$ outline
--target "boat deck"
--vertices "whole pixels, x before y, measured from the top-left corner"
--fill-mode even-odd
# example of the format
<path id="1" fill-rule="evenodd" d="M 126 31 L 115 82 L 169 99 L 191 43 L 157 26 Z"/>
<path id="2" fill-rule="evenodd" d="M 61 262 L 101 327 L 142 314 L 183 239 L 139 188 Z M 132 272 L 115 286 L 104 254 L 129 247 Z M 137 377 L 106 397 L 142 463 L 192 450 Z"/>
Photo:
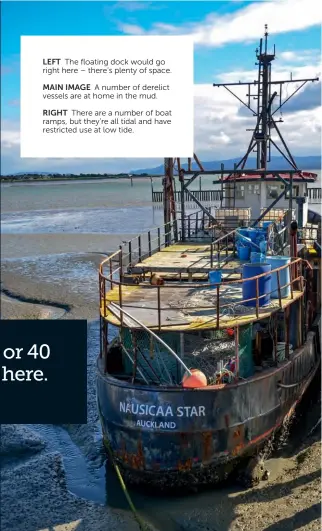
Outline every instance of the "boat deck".
<path id="1" fill-rule="evenodd" d="M 120 326 L 120 312 L 114 303 L 149 328 L 160 330 L 189 330 L 225 328 L 248 324 L 268 317 L 279 309 L 283 309 L 302 296 L 304 292 L 294 290 L 291 296 L 280 299 L 272 299 L 268 305 L 256 308 L 254 300 L 254 306 L 246 306 L 240 303 L 245 299 L 242 292 L 242 283 L 232 282 L 240 279 L 243 262 L 233 257 L 228 262 L 222 263 L 227 257 L 226 251 L 221 251 L 218 262 L 218 253 L 214 253 L 212 264 L 210 255 L 211 251 L 210 245 L 202 245 L 195 243 L 178 243 L 165 248 L 146 258 L 131 268 L 131 273 L 125 274 L 122 285 L 115 282 L 110 290 L 101 299 L 101 315 L 112 324 Z M 218 297 L 216 287 L 208 287 L 208 272 L 219 266 L 223 274 Z M 150 285 L 149 278 L 152 272 L 158 272 L 166 282 L 161 286 Z M 138 326 L 123 315 L 123 324 L 134 327 Z M 136 276 L 140 277 L 140 283 L 135 285 L 131 281 Z"/>
<path id="2" fill-rule="evenodd" d="M 218 252 L 215 248 L 213 251 L 213 260 L 211 260 L 211 245 L 202 245 L 195 243 L 177 243 L 161 250 L 139 262 L 131 268 L 132 274 L 140 274 L 159 273 L 163 278 L 168 279 L 207 279 L 209 271 L 221 267 L 224 278 L 236 279 L 240 278 L 240 269 L 243 263 L 233 256 L 232 250 Z M 225 263 L 228 258 L 229 262 Z"/>

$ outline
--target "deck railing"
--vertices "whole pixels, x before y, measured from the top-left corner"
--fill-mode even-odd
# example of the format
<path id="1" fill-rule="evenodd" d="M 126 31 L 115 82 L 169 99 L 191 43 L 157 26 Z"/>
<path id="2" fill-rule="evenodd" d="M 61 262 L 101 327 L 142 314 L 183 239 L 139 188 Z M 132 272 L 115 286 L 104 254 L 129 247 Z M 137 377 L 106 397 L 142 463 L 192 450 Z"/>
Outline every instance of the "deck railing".
<path id="1" fill-rule="evenodd" d="M 308 202 L 313 204 L 316 203 L 320 204 L 321 202 L 322 196 L 321 187 L 309 187 L 307 190 Z"/>
<path id="2" fill-rule="evenodd" d="M 221 190 L 191 190 L 191 192 L 199 202 L 220 202 L 222 198 L 222 194 Z M 162 191 L 152 191 L 152 203 L 163 203 L 164 192 Z M 181 203 L 182 197 L 181 191 L 174 191 L 174 199 L 176 203 Z M 184 192 L 184 199 L 187 204 L 194 201 L 193 200 L 188 192 Z"/>
<path id="3" fill-rule="evenodd" d="M 157 311 L 157 325 L 150 328 L 162 330 L 162 312 L 171 310 L 187 312 L 190 307 L 191 313 L 202 310 L 215 311 L 215 316 L 212 320 L 214 329 L 224 328 L 228 325 L 220 322 L 221 315 L 235 309 L 232 306 L 240 306 L 250 302 L 255 302 L 255 311 L 256 319 L 260 318 L 260 308 L 265 309 L 260 306 L 260 300 L 269 294 L 260 295 L 259 286 L 260 279 L 276 273 L 277 277 L 277 286 L 270 293 L 278 291 L 278 298 L 273 300 L 278 301 L 272 311 L 276 311 L 283 308 L 283 290 L 290 288 L 290 298 L 294 300 L 294 291 L 300 291 L 303 297 L 305 289 L 304 269 L 307 265 L 306 261 L 300 258 L 292 259 L 290 263 L 266 273 L 261 274 L 250 278 L 234 280 L 217 284 L 181 282 L 174 284 L 170 282 L 162 285 L 153 285 L 145 281 L 139 282 L 139 288 L 143 290 L 153 290 L 153 295 L 147 298 L 156 302 L 156 306 L 144 305 L 144 310 Z M 111 289 L 117 290 L 118 302 L 119 306 L 123 309 L 123 293 L 127 286 L 133 287 L 133 283 L 126 282 L 123 277 L 124 273 L 123 252 L 121 248 L 101 263 L 99 273 L 100 296 L 102 317 L 107 318 L 110 302 L 115 302 L 115 292 L 109 301 L 108 294 Z M 191 288 L 195 292 L 213 288 L 215 303 L 211 306 L 175 306 L 162 306 L 161 300 L 166 290 L 183 289 Z M 242 287 L 244 282 L 256 281 L 255 297 L 221 304 L 221 288 L 229 286 Z M 281 284 L 281 272 L 285 272 L 288 268 L 290 281 Z M 126 303 L 125 308 L 129 309 L 140 308 L 140 304 Z M 123 311 L 118 319 L 123 327 Z M 196 327 L 201 329 L 200 324 Z M 167 323 L 167 327 L 172 326 Z"/>
<path id="4" fill-rule="evenodd" d="M 224 254 L 224 261 L 229 256 L 234 256 L 236 253 L 236 236 L 237 229 L 232 230 L 223 226 L 219 221 L 216 225 L 210 226 L 211 221 L 208 215 L 202 211 L 198 211 L 186 216 L 184 222 L 184 237 L 182 237 L 182 226 L 180 218 L 160 227 L 155 227 L 125 242 L 119 247 L 122 255 L 122 264 L 131 268 L 131 266 L 140 263 L 147 258 L 157 252 L 177 242 L 192 241 L 197 241 L 201 243 L 210 245 L 210 259 L 212 268 L 216 257 L 219 262 L 220 258 Z"/>

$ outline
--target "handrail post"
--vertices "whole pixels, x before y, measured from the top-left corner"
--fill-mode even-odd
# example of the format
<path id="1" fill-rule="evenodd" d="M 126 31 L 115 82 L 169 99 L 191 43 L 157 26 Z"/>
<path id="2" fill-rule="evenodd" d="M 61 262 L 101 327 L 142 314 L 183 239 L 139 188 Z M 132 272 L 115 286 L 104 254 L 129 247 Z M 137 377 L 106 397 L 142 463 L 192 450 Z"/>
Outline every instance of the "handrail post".
<path id="1" fill-rule="evenodd" d="M 235 377 L 237 381 L 239 378 L 239 326 L 236 326 L 235 331 Z"/>
<path id="2" fill-rule="evenodd" d="M 138 238 L 138 248 L 139 258 L 139 262 L 141 262 L 142 258 L 142 254 L 141 239 L 141 235 L 139 235 Z"/>
<path id="3" fill-rule="evenodd" d="M 258 319 L 259 315 L 259 298 L 258 300 L 259 294 L 259 280 L 260 279 L 256 278 L 256 316 Z"/>
<path id="4" fill-rule="evenodd" d="M 282 307 L 281 293 L 280 280 L 280 272 L 281 271 L 277 270 L 277 279 L 278 291 L 279 305 L 281 309 Z"/>
<path id="5" fill-rule="evenodd" d="M 210 257 L 211 269 L 213 266 L 213 242 L 211 242 L 210 249 Z"/>
<path id="6" fill-rule="evenodd" d="M 103 297 L 104 311 L 104 319 L 106 316 L 106 280 L 104 276 L 103 281 L 103 289 L 104 293 Z"/>
<path id="7" fill-rule="evenodd" d="M 217 284 L 216 292 L 217 298 L 216 303 L 217 321 L 217 329 L 219 329 L 220 321 L 220 314 L 219 316 L 220 310 L 219 299 L 220 295 L 219 284 Z"/>
<path id="8" fill-rule="evenodd" d="M 178 227 L 178 219 L 176 218 L 174 222 L 175 224 L 175 242 L 178 242 L 179 236 L 178 237 L 179 232 Z"/>
<path id="9" fill-rule="evenodd" d="M 128 243 L 129 259 L 129 266 L 132 262 L 132 243 L 130 240 Z"/>
<path id="10" fill-rule="evenodd" d="M 110 287 L 112 290 L 113 286 L 113 272 L 112 265 L 112 261 L 110 258 L 109 262 L 110 276 Z"/>
<path id="11" fill-rule="evenodd" d="M 151 233 L 152 232 L 148 231 L 148 245 L 149 255 L 150 257 L 152 253 L 151 250 Z"/>
<path id="12" fill-rule="evenodd" d="M 158 285 L 157 288 L 157 296 L 158 314 L 158 326 L 159 332 L 161 329 L 161 300 L 160 285 Z"/>
<path id="13" fill-rule="evenodd" d="M 119 248 L 119 278 L 120 282 L 122 282 L 123 272 L 123 250 L 121 245 Z"/>
<path id="14" fill-rule="evenodd" d="M 120 281 L 119 283 L 119 303 L 121 309 L 122 307 L 122 285 Z M 123 312 L 120 312 L 120 320 L 121 330 L 123 327 Z"/>
<path id="15" fill-rule="evenodd" d="M 159 226 L 157 230 L 158 232 L 158 250 L 161 251 L 161 237 L 160 232 L 160 228 Z"/>
<path id="16" fill-rule="evenodd" d="M 294 297 L 293 291 L 293 287 L 292 270 L 292 261 L 288 266 L 290 274 L 290 285 L 291 295 L 291 299 L 295 298 Z"/>
<path id="17" fill-rule="evenodd" d="M 285 341 L 286 345 L 285 352 L 286 358 L 289 359 L 290 357 L 290 311 L 290 307 L 289 305 L 286 309 L 285 307 Z"/>

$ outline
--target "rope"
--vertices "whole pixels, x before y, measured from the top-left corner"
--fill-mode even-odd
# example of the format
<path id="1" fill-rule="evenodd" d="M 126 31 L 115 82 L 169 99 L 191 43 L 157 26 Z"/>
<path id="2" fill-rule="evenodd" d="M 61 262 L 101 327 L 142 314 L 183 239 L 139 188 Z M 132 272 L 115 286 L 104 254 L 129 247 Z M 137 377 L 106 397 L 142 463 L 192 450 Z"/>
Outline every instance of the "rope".
<path id="1" fill-rule="evenodd" d="M 220 384 L 223 383 L 223 378 L 226 377 L 227 377 L 228 381 L 228 383 L 231 383 L 235 378 L 235 374 L 229 370 L 224 368 L 224 369 L 221 370 L 216 372 L 216 384 Z"/>
<path id="2" fill-rule="evenodd" d="M 118 466 L 114 459 L 113 452 L 107 439 L 104 437 L 104 444 L 108 452 L 109 456 L 114 468 L 120 483 L 122 489 L 126 498 L 130 508 L 139 527 L 140 531 L 150 531 L 149 527 L 145 524 L 139 515 L 133 503 L 124 481 L 122 475 Z M 102 422 L 102 416 L 100 412 L 101 424 Z"/>

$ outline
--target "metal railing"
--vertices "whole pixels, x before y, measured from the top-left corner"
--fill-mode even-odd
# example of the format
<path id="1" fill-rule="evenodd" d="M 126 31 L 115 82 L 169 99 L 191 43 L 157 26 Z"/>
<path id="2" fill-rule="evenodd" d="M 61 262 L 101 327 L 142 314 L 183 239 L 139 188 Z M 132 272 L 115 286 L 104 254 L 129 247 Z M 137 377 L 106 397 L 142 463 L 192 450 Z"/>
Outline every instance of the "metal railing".
<path id="1" fill-rule="evenodd" d="M 222 192 L 219 190 L 191 190 L 190 192 L 194 195 L 197 200 L 201 202 L 220 202 L 222 198 Z M 163 203 L 164 192 L 162 191 L 152 191 L 152 203 Z M 174 191 L 174 199 L 176 203 L 180 203 L 182 199 L 182 195 L 181 191 Z M 184 192 L 184 199 L 187 204 L 194 201 L 191 197 L 188 192 Z"/>
<path id="2" fill-rule="evenodd" d="M 181 218 L 159 227 L 154 227 L 144 233 L 138 235 L 122 244 L 119 249 L 122 260 L 123 267 L 127 267 L 131 269 L 132 266 L 142 263 L 142 261 L 172 244 L 180 242 L 198 242 L 206 244 L 210 246 L 210 259 L 212 268 L 216 255 L 218 260 L 222 252 L 226 258 L 231 254 L 236 255 L 235 234 L 238 229 L 230 230 L 218 221 L 218 223 L 211 225 L 212 221 L 209 216 L 205 212 L 200 210 L 185 216 L 183 225 L 184 233 L 184 237 L 182 237 L 182 225 Z"/>
<path id="3" fill-rule="evenodd" d="M 215 315 L 212 319 L 214 329 L 227 327 L 227 323 L 220 323 L 221 316 L 230 309 L 234 304 L 240 306 L 250 302 L 254 302 L 256 319 L 260 318 L 260 300 L 273 292 L 278 291 L 278 303 L 274 311 L 282 309 L 283 290 L 290 288 L 290 297 L 294 300 L 294 290 L 300 291 L 303 297 L 305 284 L 304 269 L 307 265 L 306 261 L 300 258 L 291 259 L 290 263 L 268 272 L 249 278 L 229 281 L 229 287 L 235 286 L 241 288 L 245 282 L 255 281 L 255 297 L 227 303 L 221 304 L 221 287 L 228 287 L 226 283 L 209 284 L 211 283 L 195 284 L 188 282 L 172 284 L 154 285 L 144 281 L 139 283 L 139 288 L 143 290 L 141 299 L 145 299 L 144 290 L 153 290 L 153 295 L 147 298 L 156 302 L 156 306 L 144 305 L 144 310 L 157 311 L 157 325 L 149 327 L 162 330 L 162 312 L 177 311 L 187 311 L 191 308 L 191 313 L 202 310 L 214 311 Z M 99 273 L 99 285 L 102 317 L 106 319 L 108 314 L 108 307 L 111 302 L 115 302 L 115 294 L 109 301 L 108 296 L 109 291 L 114 288 L 118 291 L 118 305 L 123 309 L 123 298 L 124 288 L 134 285 L 123 280 L 123 257 L 122 248 L 101 263 Z M 187 305 L 181 306 L 161 306 L 161 299 L 166 290 L 176 290 L 193 288 L 194 293 L 207 289 L 214 289 L 215 304 L 210 306 L 191 306 Z M 277 287 L 269 293 L 260 295 L 259 284 L 260 279 L 273 274 L 277 275 Z M 288 269 L 289 282 L 281 285 L 281 272 Z M 125 304 L 127 309 L 141 307 L 133 302 Z M 123 311 L 118 319 L 123 327 Z M 200 323 L 195 327 L 200 329 Z M 114 269 L 113 264 L 118 264 Z M 167 323 L 167 327 L 172 326 Z"/>
<path id="4" fill-rule="evenodd" d="M 307 190 L 307 195 L 309 204 L 310 203 L 316 203 L 320 204 L 321 202 L 322 196 L 321 187 L 309 187 Z"/>

